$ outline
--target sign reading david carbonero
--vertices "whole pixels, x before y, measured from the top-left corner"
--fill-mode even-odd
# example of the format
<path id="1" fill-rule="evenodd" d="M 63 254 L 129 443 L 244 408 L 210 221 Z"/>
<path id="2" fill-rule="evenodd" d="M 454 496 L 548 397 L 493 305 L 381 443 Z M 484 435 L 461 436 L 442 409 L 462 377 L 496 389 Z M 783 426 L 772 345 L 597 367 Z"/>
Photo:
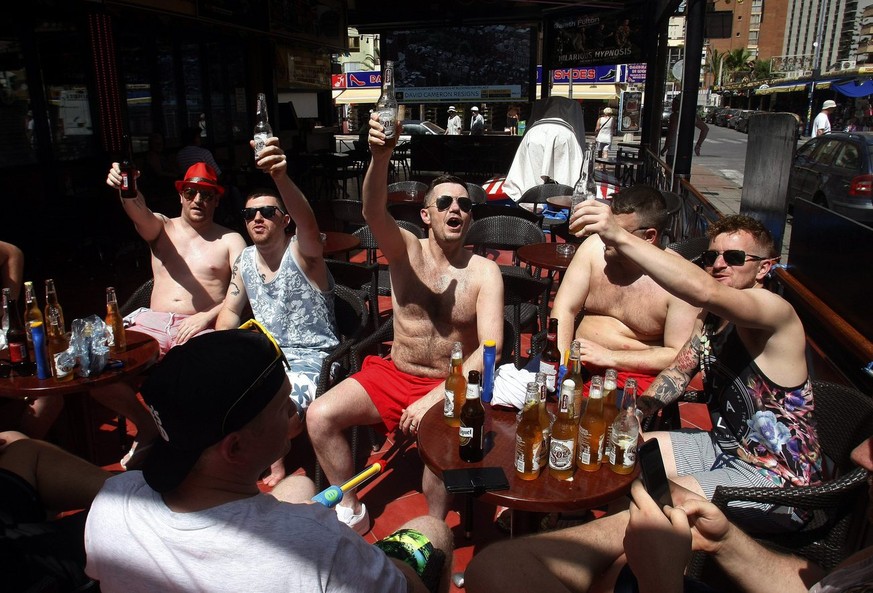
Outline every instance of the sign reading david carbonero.
<path id="1" fill-rule="evenodd" d="M 642 60 L 641 43 L 642 39 L 641 12 L 638 6 L 636 10 L 625 10 L 606 12 L 600 11 L 569 16 L 558 16 L 548 19 L 547 24 L 551 33 L 548 37 L 548 46 L 544 49 L 551 59 L 550 67 L 557 68 L 637 62 Z"/>

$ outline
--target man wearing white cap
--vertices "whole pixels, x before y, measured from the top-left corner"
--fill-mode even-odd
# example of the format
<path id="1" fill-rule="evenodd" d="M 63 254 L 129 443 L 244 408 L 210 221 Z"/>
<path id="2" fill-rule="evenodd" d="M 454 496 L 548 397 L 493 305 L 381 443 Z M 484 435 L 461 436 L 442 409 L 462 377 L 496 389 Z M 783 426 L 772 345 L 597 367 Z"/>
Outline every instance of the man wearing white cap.
<path id="1" fill-rule="evenodd" d="M 812 131 L 812 137 L 820 136 L 831 132 L 831 126 L 829 116 L 837 106 L 835 101 L 829 99 L 824 101 L 821 112 L 814 119 Z"/>
<path id="2" fill-rule="evenodd" d="M 450 106 L 448 109 L 448 119 L 446 131 L 446 135 L 460 135 L 462 127 L 462 121 L 460 115 L 458 115 L 454 106 Z"/>
<path id="3" fill-rule="evenodd" d="M 476 105 L 471 108 L 472 115 L 471 122 L 471 128 L 470 135 L 484 135 L 484 120 L 483 116 L 479 113 L 479 109 Z"/>

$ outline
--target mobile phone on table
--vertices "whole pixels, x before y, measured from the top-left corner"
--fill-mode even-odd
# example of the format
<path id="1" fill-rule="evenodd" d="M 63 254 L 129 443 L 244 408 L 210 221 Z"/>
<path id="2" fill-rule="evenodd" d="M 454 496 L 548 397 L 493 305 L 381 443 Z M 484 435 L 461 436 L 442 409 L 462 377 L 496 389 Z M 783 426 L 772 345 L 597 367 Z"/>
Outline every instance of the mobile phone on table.
<path id="1" fill-rule="evenodd" d="M 638 449 L 638 459 L 640 466 L 640 475 L 643 484 L 650 496 L 662 507 L 666 505 L 673 506 L 669 485 L 664 466 L 658 441 L 655 437 L 644 442 Z"/>

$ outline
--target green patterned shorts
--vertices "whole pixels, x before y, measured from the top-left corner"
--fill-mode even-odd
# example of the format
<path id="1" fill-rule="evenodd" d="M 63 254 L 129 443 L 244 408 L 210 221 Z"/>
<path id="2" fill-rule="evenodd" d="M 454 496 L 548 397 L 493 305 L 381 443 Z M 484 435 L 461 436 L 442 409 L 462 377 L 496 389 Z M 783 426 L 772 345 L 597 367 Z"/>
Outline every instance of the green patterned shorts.
<path id="1" fill-rule="evenodd" d="M 412 567 L 421 578 L 424 574 L 429 560 L 435 549 L 430 541 L 420 532 L 410 529 L 401 529 L 378 541 L 374 545 L 378 547 L 390 557 L 398 559 Z"/>

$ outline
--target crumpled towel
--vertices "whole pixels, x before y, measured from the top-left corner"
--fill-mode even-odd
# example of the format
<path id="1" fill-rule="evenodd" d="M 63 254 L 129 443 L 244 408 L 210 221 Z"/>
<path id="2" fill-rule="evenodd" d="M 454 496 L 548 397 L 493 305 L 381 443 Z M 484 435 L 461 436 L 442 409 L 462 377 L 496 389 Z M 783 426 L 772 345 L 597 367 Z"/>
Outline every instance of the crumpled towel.
<path id="1" fill-rule="evenodd" d="M 535 373 L 522 369 L 517 369 L 511 362 L 501 366 L 496 370 L 491 405 L 494 406 L 514 407 L 519 410 L 523 409 L 527 386 L 529 382 L 535 381 Z"/>

